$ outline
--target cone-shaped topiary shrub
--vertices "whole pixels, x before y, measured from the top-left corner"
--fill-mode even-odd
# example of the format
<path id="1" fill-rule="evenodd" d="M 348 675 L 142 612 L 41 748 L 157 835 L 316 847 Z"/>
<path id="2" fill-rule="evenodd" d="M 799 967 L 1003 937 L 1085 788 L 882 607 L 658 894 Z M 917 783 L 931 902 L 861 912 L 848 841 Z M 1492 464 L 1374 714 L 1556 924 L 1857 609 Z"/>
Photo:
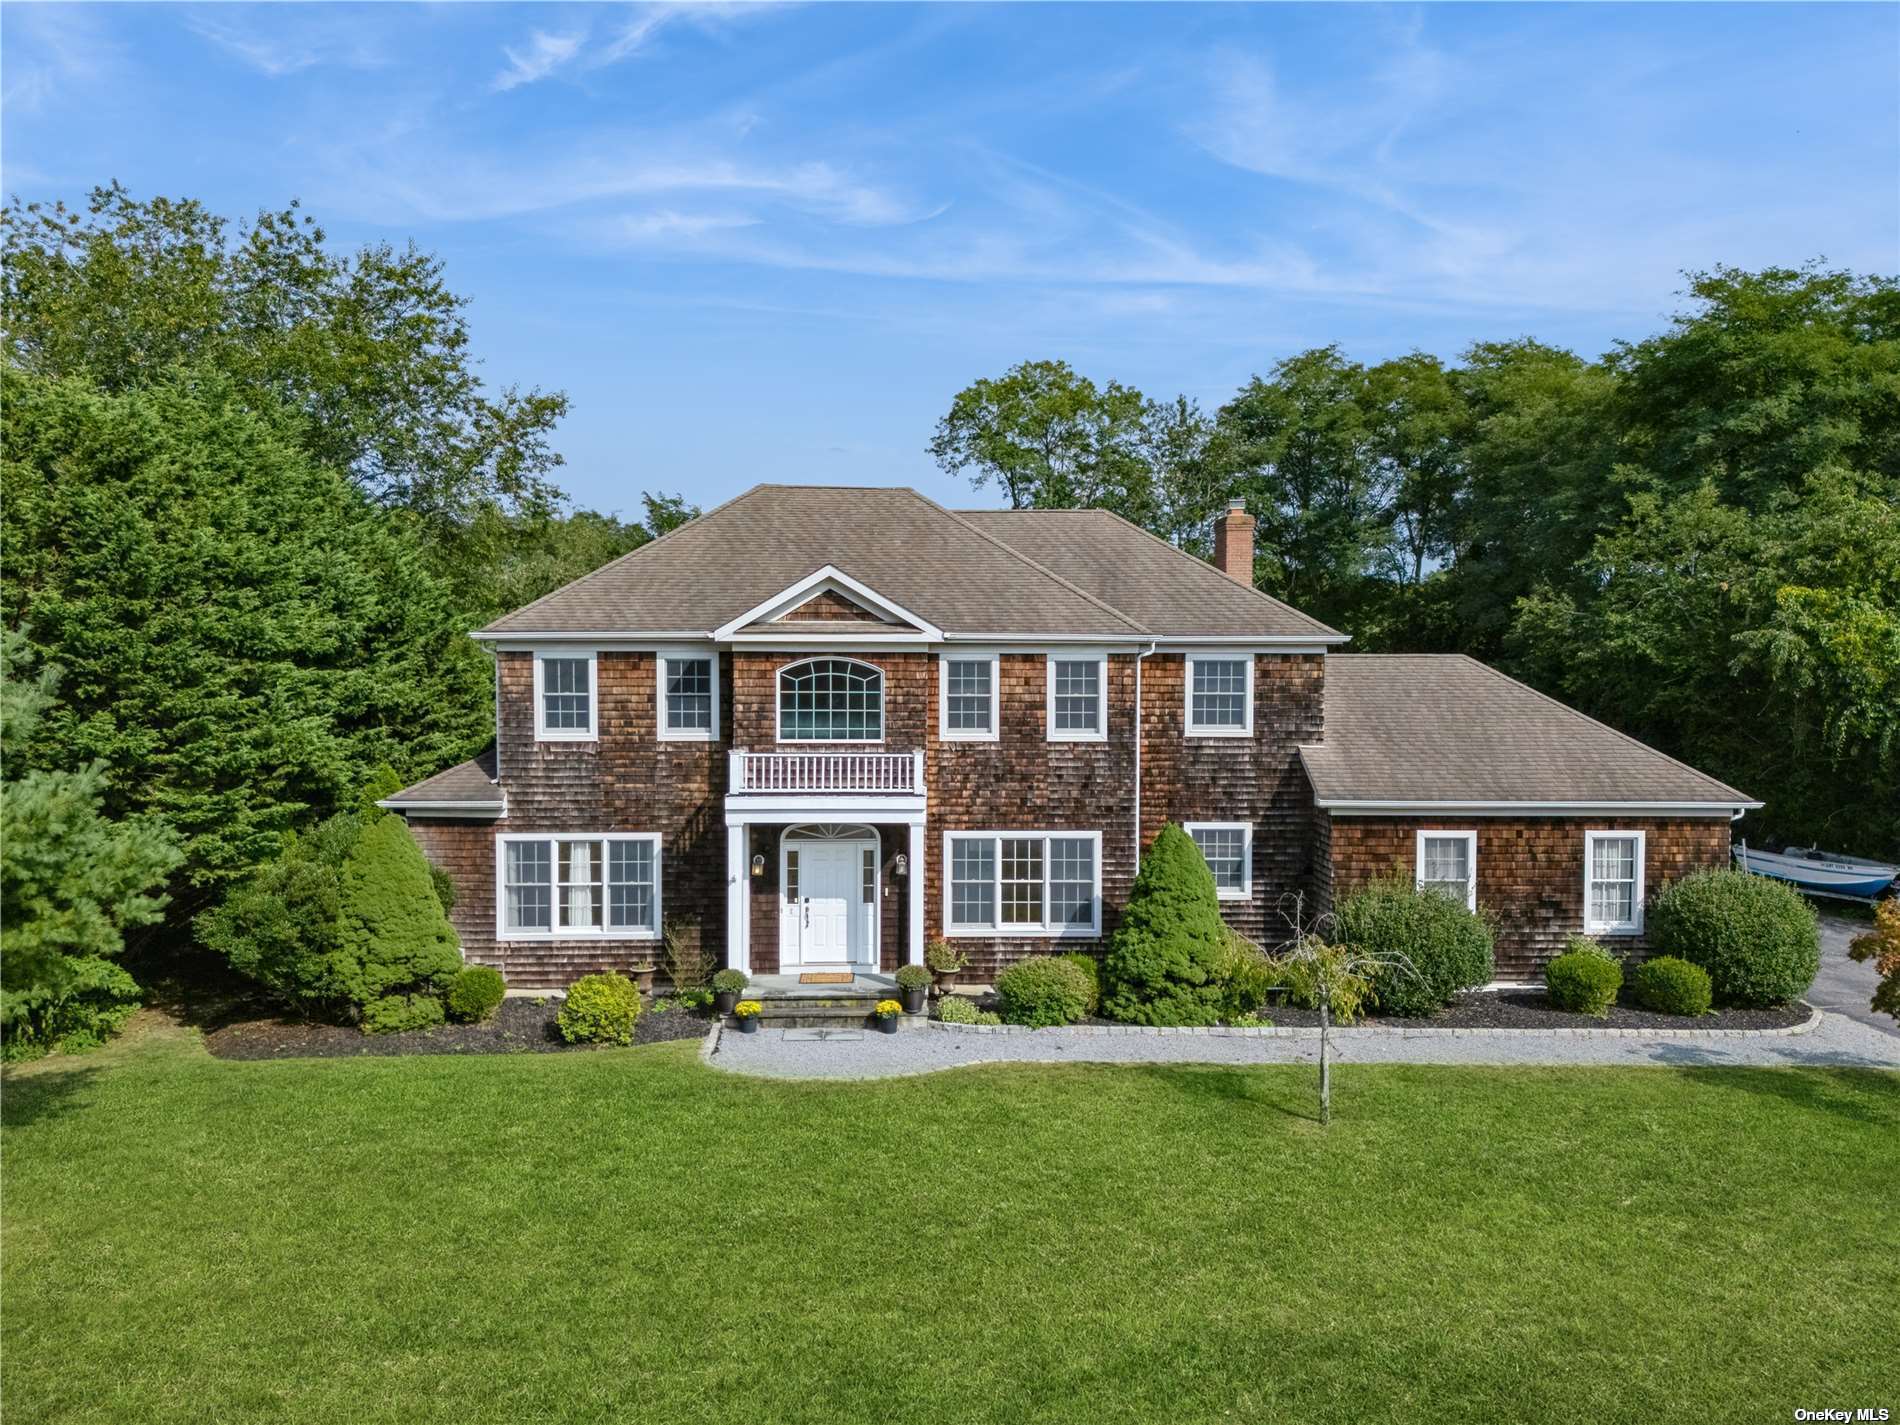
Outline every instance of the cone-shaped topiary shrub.
<path id="1" fill-rule="evenodd" d="M 1648 941 L 1656 951 L 1689 961 L 1708 971 L 1716 1003 L 1761 1008 L 1794 1000 L 1808 989 L 1819 969 L 1819 929 L 1816 914 L 1797 892 L 1778 882 L 1731 868 L 1697 872 L 1661 890 L 1648 913 Z"/>
<path id="2" fill-rule="evenodd" d="M 1103 968 L 1103 1011 L 1122 1021 L 1161 1026 L 1213 1024 L 1219 1019 L 1223 988 L 1221 971 L 1226 932 L 1219 913 L 1216 885 L 1201 852 L 1179 825 L 1164 825 L 1142 862 L 1119 925 L 1112 937 Z"/>
<path id="3" fill-rule="evenodd" d="M 462 966 L 457 939 L 437 899 L 425 859 L 402 820 L 391 815 L 364 829 L 343 866 L 337 948 L 333 957 L 335 983 L 346 1000 L 363 1007 L 392 996 L 431 997 L 438 1001 Z M 400 1015 L 392 1008 L 377 1016 L 378 1027 L 421 1013 L 412 1006 Z"/>

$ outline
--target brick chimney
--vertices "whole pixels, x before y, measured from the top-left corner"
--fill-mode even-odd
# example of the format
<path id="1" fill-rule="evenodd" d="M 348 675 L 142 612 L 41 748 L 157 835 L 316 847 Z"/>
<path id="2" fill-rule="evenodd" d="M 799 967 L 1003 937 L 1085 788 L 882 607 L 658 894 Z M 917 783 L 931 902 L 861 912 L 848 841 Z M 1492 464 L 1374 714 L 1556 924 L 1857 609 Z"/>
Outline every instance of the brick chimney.
<path id="1" fill-rule="evenodd" d="M 1214 565 L 1222 572 L 1247 587 L 1253 587 L 1255 518 L 1246 512 L 1243 499 L 1234 498 L 1214 522 Z"/>

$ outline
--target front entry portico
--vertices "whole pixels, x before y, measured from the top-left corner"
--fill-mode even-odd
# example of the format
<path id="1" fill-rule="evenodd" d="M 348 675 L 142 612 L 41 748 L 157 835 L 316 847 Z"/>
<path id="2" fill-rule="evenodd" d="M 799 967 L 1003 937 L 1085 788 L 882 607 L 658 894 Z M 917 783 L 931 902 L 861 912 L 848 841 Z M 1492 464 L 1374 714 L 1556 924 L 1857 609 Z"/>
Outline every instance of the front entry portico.
<path id="1" fill-rule="evenodd" d="M 924 947 L 925 828 L 924 797 L 915 793 L 849 794 L 765 792 L 727 795 L 727 965 L 748 974 L 821 970 L 873 974 L 901 962 L 922 963 Z"/>

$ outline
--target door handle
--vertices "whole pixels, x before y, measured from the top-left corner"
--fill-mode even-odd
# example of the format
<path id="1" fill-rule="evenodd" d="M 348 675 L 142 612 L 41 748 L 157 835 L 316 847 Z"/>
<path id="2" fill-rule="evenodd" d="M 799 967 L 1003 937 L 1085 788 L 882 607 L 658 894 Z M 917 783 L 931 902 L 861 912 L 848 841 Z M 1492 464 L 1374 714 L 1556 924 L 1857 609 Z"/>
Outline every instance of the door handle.
<path id="1" fill-rule="evenodd" d="M 810 920 L 810 898 L 802 898 L 803 918 L 803 923 L 805 928 L 809 928 Z"/>

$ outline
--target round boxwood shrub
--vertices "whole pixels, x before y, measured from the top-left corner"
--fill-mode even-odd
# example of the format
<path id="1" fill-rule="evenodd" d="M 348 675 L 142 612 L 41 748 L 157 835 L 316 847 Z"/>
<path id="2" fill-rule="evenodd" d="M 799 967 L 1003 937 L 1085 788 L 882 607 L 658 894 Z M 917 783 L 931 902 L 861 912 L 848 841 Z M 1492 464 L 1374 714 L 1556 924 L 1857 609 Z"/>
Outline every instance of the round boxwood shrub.
<path id="1" fill-rule="evenodd" d="M 625 1045 L 631 1043 L 642 1006 L 637 988 L 626 976 L 611 972 L 582 977 L 569 986 L 557 1019 L 559 1030 L 567 1042 L 593 1042 Z"/>
<path id="2" fill-rule="evenodd" d="M 1100 1007 L 1100 964 L 1095 957 L 1085 952 L 1072 951 L 1063 954 L 1060 958 L 1076 966 L 1086 979 L 1088 988 L 1085 1016 L 1094 1016 Z"/>
<path id="3" fill-rule="evenodd" d="M 1699 966 L 1709 974 L 1716 1003 L 1762 1008 L 1795 1000 L 1809 988 L 1819 968 L 1819 929 L 1816 914 L 1797 892 L 1778 882 L 1731 868 L 1697 872 L 1662 889 L 1649 909 L 1648 940 L 1654 949 Z"/>
<path id="4" fill-rule="evenodd" d="M 1220 1018 L 1223 987 L 1219 976 L 1227 931 L 1220 917 L 1216 887 L 1206 861 L 1187 833 L 1175 824 L 1167 824 L 1156 837 L 1141 865 L 1104 961 L 1102 1008 L 1112 1019 L 1157 1026 L 1214 1024 Z"/>
<path id="5" fill-rule="evenodd" d="M 1709 975 L 1701 967 L 1673 956 L 1661 956 L 1646 962 L 1636 970 L 1632 980 L 1632 992 L 1638 1004 L 1655 1012 L 1694 1017 L 1708 1013 L 1712 1002 L 1712 985 Z"/>
<path id="6" fill-rule="evenodd" d="M 1426 1015 L 1446 1006 L 1459 991 L 1487 983 L 1494 977 L 1493 934 L 1485 918 L 1444 893 L 1420 889 L 1407 877 L 1397 875 L 1373 881 L 1346 898 L 1337 911 L 1335 940 L 1383 963 L 1373 989 L 1372 1007 L 1399 1016 Z"/>
<path id="7" fill-rule="evenodd" d="M 1090 987 L 1085 973 L 1065 958 L 1054 956 L 1031 956 L 1009 966 L 997 976 L 995 984 L 1001 1018 L 1007 1023 L 1037 1027 L 1067 1025 L 1086 1016 Z"/>
<path id="8" fill-rule="evenodd" d="M 1587 951 L 1567 951 L 1551 960 L 1545 970 L 1547 992 L 1552 1005 L 1562 1010 L 1603 1018 L 1614 1003 L 1622 984 L 1621 966 L 1608 956 Z"/>
<path id="9" fill-rule="evenodd" d="M 444 1009 L 441 999 L 433 994 L 393 994 L 373 1001 L 362 1008 L 361 1028 L 366 1033 L 391 1033 L 435 1027 L 444 1023 Z"/>
<path id="10" fill-rule="evenodd" d="M 498 970 L 487 966 L 465 966 L 452 980 L 446 998 L 447 1009 L 450 1017 L 460 1022 L 475 1023 L 485 1020 L 499 1007 L 505 995 L 505 981 Z"/>

